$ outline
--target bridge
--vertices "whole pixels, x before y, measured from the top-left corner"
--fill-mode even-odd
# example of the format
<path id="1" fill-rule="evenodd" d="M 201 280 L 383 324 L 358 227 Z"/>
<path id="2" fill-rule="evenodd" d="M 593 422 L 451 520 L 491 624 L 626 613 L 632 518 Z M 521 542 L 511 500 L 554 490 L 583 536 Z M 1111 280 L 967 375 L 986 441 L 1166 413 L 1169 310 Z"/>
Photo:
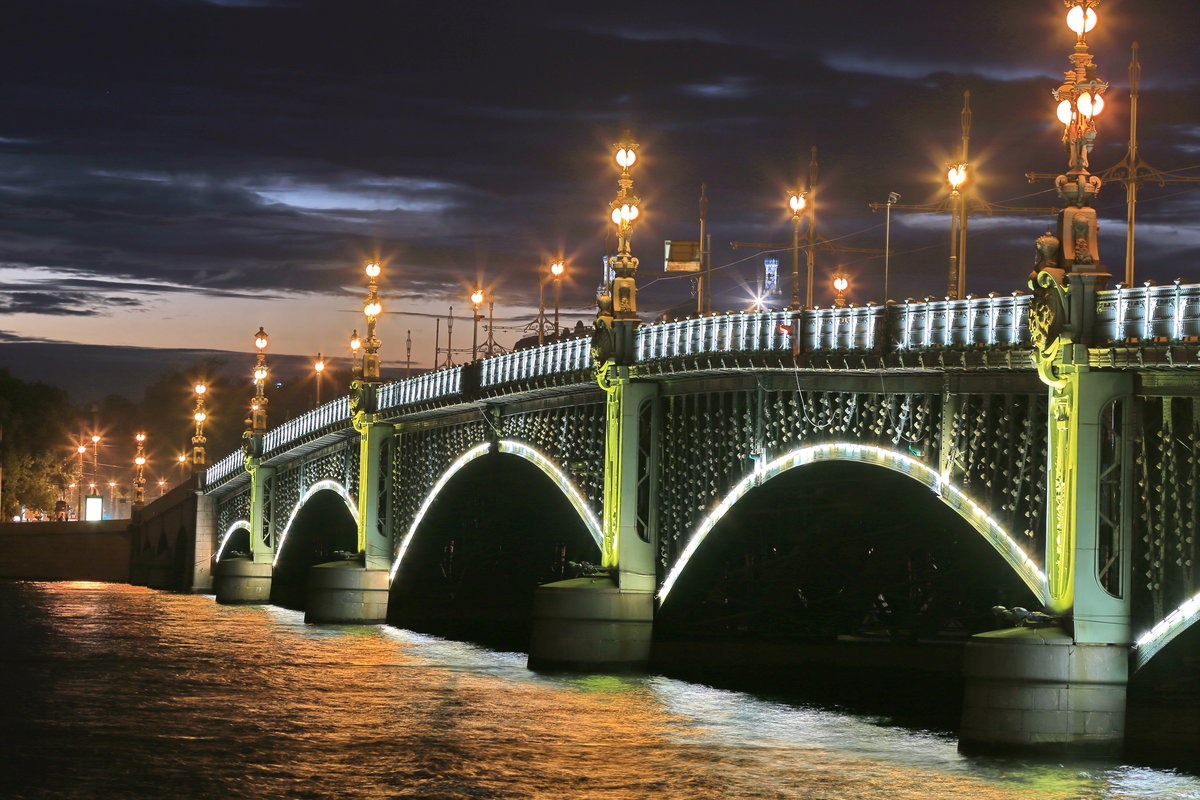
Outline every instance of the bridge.
<path id="1" fill-rule="evenodd" d="M 537 505 L 564 509 L 573 522 L 554 531 L 530 508 L 528 538 L 546 540 L 518 557 L 539 562 L 541 584 L 532 595 L 531 667 L 621 669 L 645 666 L 657 622 L 681 605 L 695 562 L 721 539 L 721 522 L 787 473 L 847 461 L 893 473 L 958 516 L 1031 602 L 1046 608 L 1048 622 L 977 635 L 968 644 L 963 745 L 1046 745 L 1105 752 L 1122 738 L 1126 680 L 1200 617 L 1200 588 L 1195 572 L 1197 513 L 1194 502 L 1200 441 L 1200 284 L 1101 289 L 1094 272 L 1079 270 L 1028 293 L 757 314 L 724 314 L 629 327 L 614 338 L 575 339 L 485 359 L 393 383 L 356 381 L 352 393 L 258 435 L 205 470 L 201 489 L 213 506 L 210 536 L 218 602 L 288 603 L 316 622 L 399 622 L 435 613 L 429 573 L 453 574 L 456 554 L 434 531 L 479 483 L 466 480 L 476 461 L 524 483 L 535 472 Z M 441 506 L 441 523 L 427 519 Z"/>

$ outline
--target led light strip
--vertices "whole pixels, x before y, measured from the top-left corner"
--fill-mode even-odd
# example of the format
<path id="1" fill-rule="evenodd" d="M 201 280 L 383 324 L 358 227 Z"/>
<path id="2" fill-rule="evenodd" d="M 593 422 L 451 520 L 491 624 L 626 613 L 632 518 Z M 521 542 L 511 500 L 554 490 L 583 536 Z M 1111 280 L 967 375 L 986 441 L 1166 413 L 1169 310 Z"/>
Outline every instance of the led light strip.
<path id="1" fill-rule="evenodd" d="M 306 502 L 319 491 L 326 490 L 333 490 L 343 499 L 353 518 L 357 529 L 360 523 L 358 510 L 356 503 L 343 486 L 335 481 L 329 480 L 322 480 L 311 485 L 293 508 L 277 544 L 273 566 L 278 564 L 286 538 L 296 517 Z"/>
<path id="2" fill-rule="evenodd" d="M 240 529 L 244 529 L 250 532 L 250 524 L 248 520 L 238 520 L 231 525 L 222 537 L 214 561 L 217 562 L 221 560 L 223 552 L 234 531 Z"/>
<path id="3" fill-rule="evenodd" d="M 1139 669 L 1172 640 L 1187 629 L 1200 618 L 1200 594 L 1196 594 L 1183 603 L 1147 632 L 1137 639 L 1134 645 L 1135 653 L 1135 670 Z"/>
<path id="4" fill-rule="evenodd" d="M 468 463 L 486 454 L 491 447 L 490 443 L 483 443 L 472 448 L 458 458 L 437 481 L 422 503 L 401 543 L 400 547 L 389 573 L 389 582 L 393 580 L 405 555 L 417 528 L 434 500 L 449 480 Z"/>
<path id="5" fill-rule="evenodd" d="M 773 460 L 740 481 L 703 520 L 672 567 L 657 595 L 660 605 L 664 602 L 689 561 L 711 530 L 739 499 L 760 484 L 790 469 L 812 463 L 833 460 L 846 460 L 878 465 L 906 474 L 927 486 L 986 538 L 1044 604 L 1048 602 L 1049 594 L 1046 576 L 1012 537 L 974 501 L 947 480 L 946 476 L 911 458 L 879 447 L 854 443 L 829 443 L 799 448 Z"/>
<path id="6" fill-rule="evenodd" d="M 537 466 L 553 480 L 582 518 L 597 546 L 602 547 L 603 534 L 601 525 L 582 494 L 567 476 L 548 458 L 537 450 L 523 443 L 510 440 L 500 440 L 499 445 L 499 452 L 517 455 L 528 460 Z"/>

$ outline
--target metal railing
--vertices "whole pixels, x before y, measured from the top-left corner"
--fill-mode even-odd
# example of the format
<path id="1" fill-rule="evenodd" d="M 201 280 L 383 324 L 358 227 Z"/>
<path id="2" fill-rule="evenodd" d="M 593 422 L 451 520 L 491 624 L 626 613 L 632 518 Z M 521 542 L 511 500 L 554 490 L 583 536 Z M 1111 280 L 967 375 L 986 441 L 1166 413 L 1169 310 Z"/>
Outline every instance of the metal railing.
<path id="1" fill-rule="evenodd" d="M 267 432 L 263 441 L 263 454 L 267 455 L 286 447 L 296 440 L 307 436 L 325 428 L 349 426 L 350 419 L 349 397 L 342 397 L 323 405 Z"/>
<path id="2" fill-rule="evenodd" d="M 1180 341 L 1193 340 L 1200 336 L 1200 285 L 1182 285 L 1177 281 L 1169 285 L 1120 288 L 1099 292 L 1096 312 L 1097 340 L 1111 342 Z"/>
<path id="3" fill-rule="evenodd" d="M 581 337 L 493 357 L 481 361 L 481 387 L 488 387 L 545 375 L 559 374 L 589 369 L 591 365 L 590 337 Z"/>
<path id="4" fill-rule="evenodd" d="M 378 391 L 378 406 L 380 410 L 391 409 L 462 393 L 462 366 L 455 366 L 405 380 L 382 385 Z"/>
<path id="5" fill-rule="evenodd" d="M 233 451 L 205 470 L 205 486 L 211 486 L 244 469 L 244 455 L 240 449 Z"/>

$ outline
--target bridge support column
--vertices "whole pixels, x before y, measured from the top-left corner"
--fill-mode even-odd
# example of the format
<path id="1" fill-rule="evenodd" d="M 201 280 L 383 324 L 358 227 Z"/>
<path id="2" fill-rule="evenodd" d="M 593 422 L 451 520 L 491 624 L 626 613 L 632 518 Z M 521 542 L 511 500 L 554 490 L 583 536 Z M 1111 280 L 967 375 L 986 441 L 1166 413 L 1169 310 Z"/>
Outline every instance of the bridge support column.
<path id="1" fill-rule="evenodd" d="M 247 457 L 246 467 L 250 474 L 250 557 L 226 558 L 216 563 L 213 572 L 213 584 L 217 602 L 223 604 L 268 604 L 270 600 L 274 554 L 273 540 L 266 508 L 268 502 L 266 483 L 275 471 L 274 467 L 262 466 L 256 456 Z"/>
<path id="2" fill-rule="evenodd" d="M 652 403 L 656 384 L 630 382 L 627 368 L 608 365 L 600 384 L 608 392 L 607 405 L 602 561 L 609 574 L 553 583 L 538 588 L 534 601 L 529 663 L 531 669 L 626 671 L 643 669 L 649 661 L 653 623 L 656 580 L 654 546 L 650 520 L 655 485 L 651 464 L 651 445 L 654 441 Z"/>
<path id="3" fill-rule="evenodd" d="M 1054 277 L 1043 280 L 1040 315 L 1063 326 L 1062 337 L 1047 344 L 1035 336 L 1039 371 L 1049 388 L 1046 558 L 1049 612 L 1062 618 L 1062 627 L 1009 629 L 975 636 L 968 644 L 964 664 L 966 691 L 960 747 L 973 750 L 1116 756 L 1123 750 L 1130 633 L 1130 591 L 1132 479 L 1127 421 L 1133 384 L 1131 376 L 1089 368 L 1085 333 L 1091 331 L 1098 274 L 1070 274 L 1065 291 Z"/>
<path id="4" fill-rule="evenodd" d="M 394 429 L 391 424 L 376 422 L 373 414 L 359 410 L 353 424 L 360 434 L 360 452 L 358 504 L 359 517 L 358 538 L 359 559 L 331 562 L 315 566 L 310 570 L 305 605 L 305 620 L 311 623 L 378 624 L 386 621 L 389 590 L 388 574 L 391 560 L 390 541 L 386 534 L 385 517 L 380 508 L 386 495 L 387 464 L 383 454 Z"/>

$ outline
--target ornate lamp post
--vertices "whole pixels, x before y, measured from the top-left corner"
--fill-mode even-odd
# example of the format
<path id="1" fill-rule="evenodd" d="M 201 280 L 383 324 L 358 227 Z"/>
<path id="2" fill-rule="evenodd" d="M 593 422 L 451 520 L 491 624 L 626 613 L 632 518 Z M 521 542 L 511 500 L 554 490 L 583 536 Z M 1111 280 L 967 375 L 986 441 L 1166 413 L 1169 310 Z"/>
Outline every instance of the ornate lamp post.
<path id="1" fill-rule="evenodd" d="M 318 408 L 321 404 L 321 388 L 323 373 L 325 369 L 326 365 L 321 353 L 318 353 L 314 365 L 314 370 L 316 374 L 316 405 Z"/>
<path id="2" fill-rule="evenodd" d="M 261 326 L 254 336 L 254 342 L 257 352 L 256 364 L 252 374 L 255 387 L 255 395 L 251 405 L 251 423 L 250 430 L 252 434 L 260 435 L 266 433 L 268 400 L 265 394 L 265 385 L 269 374 L 265 357 L 265 350 L 269 342 L 269 336 Z"/>
<path id="3" fill-rule="evenodd" d="M 805 193 L 799 190 L 790 192 L 788 200 L 788 206 L 792 213 L 793 233 L 792 247 L 793 255 L 792 296 L 790 310 L 796 310 L 800 308 L 799 294 L 800 290 L 799 243 L 799 234 L 801 218 L 807 204 Z M 810 275 L 807 302 L 808 307 L 812 307 L 811 284 L 811 277 Z"/>
<path id="4" fill-rule="evenodd" d="M 368 279 L 368 293 L 363 309 L 367 322 L 367 333 L 363 358 L 362 378 L 366 382 L 374 384 L 380 381 L 380 360 L 377 352 L 382 342 L 376 337 L 376 324 L 378 316 L 382 313 L 382 305 L 379 298 L 377 280 L 381 273 L 381 266 L 377 263 L 366 264 L 365 273 Z"/>
<path id="5" fill-rule="evenodd" d="M 960 260 L 960 234 L 965 217 L 965 198 L 960 190 L 967 180 L 967 164 L 960 163 L 949 166 L 947 170 L 947 179 L 951 192 L 951 232 L 949 270 L 947 296 L 952 300 L 961 299 L 965 294 L 965 271 Z"/>
<path id="6" fill-rule="evenodd" d="M 472 361 L 476 360 L 478 356 L 478 324 L 481 319 L 480 310 L 480 306 L 484 299 L 484 294 L 482 290 L 477 288 L 471 293 L 470 298 L 473 308 L 473 328 L 472 351 Z"/>
<path id="7" fill-rule="evenodd" d="M 206 438 L 203 433 L 204 423 L 207 417 L 205 406 L 205 396 L 208 389 L 207 384 L 199 383 L 194 386 L 195 402 L 193 417 L 195 424 L 194 434 L 191 439 L 192 445 L 192 462 L 193 471 L 199 471 L 206 463 L 206 454 L 205 450 Z"/>
<path id="8" fill-rule="evenodd" d="M 145 496 L 144 492 L 145 486 L 144 467 L 147 462 L 144 453 L 144 445 L 146 438 L 146 433 L 139 432 L 135 435 L 136 447 L 136 454 L 134 462 L 136 467 L 136 472 L 134 484 L 134 495 L 133 508 L 141 508 L 144 504 Z"/>
<path id="9" fill-rule="evenodd" d="M 629 173 L 637 158 L 638 146 L 627 132 L 621 142 L 615 145 L 615 161 L 621 169 L 618 194 L 610 204 L 610 218 L 617 227 L 618 239 L 617 253 L 609 259 L 606 282 L 597 298 L 598 311 L 593 342 L 594 357 L 600 366 L 608 362 L 626 363 L 632 354 L 633 331 L 639 322 L 636 306 L 636 274 L 639 262 L 631 253 L 631 236 L 634 225 L 640 214 L 640 199 L 632 191 L 633 181 Z"/>
<path id="10" fill-rule="evenodd" d="M 884 293 L 883 300 L 886 306 L 889 293 L 888 289 L 889 285 L 890 257 L 890 215 L 892 206 L 900 200 L 901 196 L 895 192 L 890 192 L 887 199 L 886 208 L 885 243 L 884 278 Z"/>
<path id="11" fill-rule="evenodd" d="M 554 285 L 554 338 L 556 342 L 560 335 L 561 330 L 560 323 L 560 302 L 561 278 L 565 270 L 565 264 L 561 259 L 550 264 L 550 271 Z"/>
<path id="12" fill-rule="evenodd" d="M 849 279 L 845 274 L 840 271 L 834 275 L 833 286 L 835 290 L 835 306 L 839 308 L 845 307 L 846 304 L 845 293 L 849 286 Z"/>

